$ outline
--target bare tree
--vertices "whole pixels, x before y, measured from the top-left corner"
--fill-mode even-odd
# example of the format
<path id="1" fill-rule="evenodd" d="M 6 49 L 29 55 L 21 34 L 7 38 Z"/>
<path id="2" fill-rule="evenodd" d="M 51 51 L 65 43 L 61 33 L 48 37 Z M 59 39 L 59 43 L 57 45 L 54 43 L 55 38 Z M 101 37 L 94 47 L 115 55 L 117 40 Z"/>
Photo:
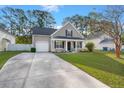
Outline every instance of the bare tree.
<path id="1" fill-rule="evenodd" d="M 121 36 L 124 30 L 124 19 L 123 21 L 124 17 L 124 6 L 107 6 L 107 9 L 102 13 L 103 15 L 101 16 L 103 16 L 101 21 L 97 22 L 98 28 L 98 30 L 103 32 L 108 35 L 112 38 L 113 38 L 114 43 L 115 45 L 115 49 L 116 57 L 120 58 L 120 55 L 122 43 Z"/>

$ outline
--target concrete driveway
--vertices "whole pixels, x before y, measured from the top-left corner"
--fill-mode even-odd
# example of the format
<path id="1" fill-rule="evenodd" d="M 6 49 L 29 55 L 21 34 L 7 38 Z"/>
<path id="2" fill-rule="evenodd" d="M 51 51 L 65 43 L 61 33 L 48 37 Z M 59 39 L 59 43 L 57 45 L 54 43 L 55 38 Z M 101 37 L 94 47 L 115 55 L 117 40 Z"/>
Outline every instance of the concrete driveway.
<path id="1" fill-rule="evenodd" d="M 37 88 L 66 88 L 70 87 L 74 88 L 78 87 L 77 88 L 85 87 L 88 88 L 107 87 L 109 87 L 94 78 L 90 76 L 86 73 L 77 68 L 69 63 L 61 59 L 55 55 L 51 53 L 23 53 L 14 57 L 9 60 L 8 61 L 1 70 L 0 73 L 0 87 L 12 87 L 10 88 L 17 87 L 22 88 L 27 87 L 32 88 L 36 87 Z"/>

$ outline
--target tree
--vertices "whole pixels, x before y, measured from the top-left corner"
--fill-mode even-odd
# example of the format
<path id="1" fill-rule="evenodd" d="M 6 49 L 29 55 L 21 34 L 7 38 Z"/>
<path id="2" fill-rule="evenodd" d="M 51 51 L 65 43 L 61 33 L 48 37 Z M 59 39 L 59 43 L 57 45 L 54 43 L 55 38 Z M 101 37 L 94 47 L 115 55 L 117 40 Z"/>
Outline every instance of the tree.
<path id="1" fill-rule="evenodd" d="M 100 25 L 98 25 L 100 21 L 101 19 L 102 21 L 102 14 L 101 13 L 97 13 L 96 10 L 91 11 L 88 15 L 89 19 L 89 24 L 88 22 L 90 35 L 93 35 L 94 33 L 99 31 L 99 27 L 98 26 Z"/>
<path id="2" fill-rule="evenodd" d="M 123 21 L 124 17 L 124 7 L 122 6 L 107 6 L 107 8 L 102 14 L 102 19 L 98 21 L 92 22 L 90 23 L 93 25 L 95 25 L 93 26 L 98 28 L 94 29 L 94 31 L 101 31 L 110 36 L 113 40 L 115 45 L 115 49 L 116 57 L 120 58 L 121 45 L 122 45 L 121 35 L 124 30 L 124 19 Z"/>
<path id="3" fill-rule="evenodd" d="M 4 30 L 5 30 L 6 26 L 5 24 L 1 23 L 0 24 L 0 28 Z"/>
<path id="4" fill-rule="evenodd" d="M 82 32 L 84 31 L 84 24 L 85 26 L 84 21 L 84 17 L 80 15 L 76 15 L 78 14 L 75 15 L 71 17 L 68 17 L 64 18 L 63 22 L 62 23 L 64 24 L 68 22 L 72 23 L 76 28 Z"/>
<path id="5" fill-rule="evenodd" d="M 30 29 L 33 27 L 37 26 L 42 28 L 45 27 L 54 27 L 55 21 L 51 14 L 51 13 L 45 11 L 37 10 L 29 10 L 25 11 L 22 9 L 13 8 L 9 7 L 6 7 L 2 9 L 1 8 L 0 13 L 1 13 L 0 20 L 1 23 L 5 24 L 5 26 L 10 32 L 11 30 L 11 33 L 15 35 L 22 36 L 31 35 L 31 33 L 32 33 Z"/>
<path id="6" fill-rule="evenodd" d="M 122 44 L 124 44 L 124 32 L 121 36 Z"/>
<path id="7" fill-rule="evenodd" d="M 68 22 L 72 23 L 82 34 L 87 36 L 89 32 L 90 28 L 90 17 L 89 16 L 85 16 L 77 15 L 76 13 L 76 15 L 69 17 L 64 18 L 63 23 L 64 24 Z"/>
<path id="8" fill-rule="evenodd" d="M 53 26 L 55 23 L 55 21 L 51 14 L 51 13 L 45 11 L 37 10 L 33 10 L 33 13 L 36 18 L 38 24 L 37 25 L 41 27 L 53 27 Z"/>
<path id="9" fill-rule="evenodd" d="M 27 17 L 25 14 L 25 11 L 21 9 L 15 9 L 14 16 L 16 19 L 16 31 L 17 31 L 19 32 L 15 34 L 20 35 L 25 35 L 29 32 L 26 31 L 28 30 L 27 25 L 28 18 Z"/>
<path id="10" fill-rule="evenodd" d="M 5 28 L 6 26 L 8 30 L 9 29 L 11 32 L 11 34 L 15 34 L 14 30 L 15 28 L 16 23 L 15 22 L 16 19 L 13 17 L 14 9 L 9 7 L 4 7 L 6 8 L 1 9 L 0 13 L 1 13 L 0 19 L 1 23 L 6 25 Z"/>

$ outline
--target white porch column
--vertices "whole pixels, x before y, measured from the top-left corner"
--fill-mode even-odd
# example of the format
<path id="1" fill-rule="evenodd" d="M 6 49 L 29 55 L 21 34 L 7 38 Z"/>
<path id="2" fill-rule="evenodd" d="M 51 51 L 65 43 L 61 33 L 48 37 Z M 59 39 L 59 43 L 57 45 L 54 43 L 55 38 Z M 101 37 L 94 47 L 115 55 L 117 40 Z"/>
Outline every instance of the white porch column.
<path id="1" fill-rule="evenodd" d="M 50 51 L 54 50 L 53 49 L 53 44 L 54 46 L 53 41 L 51 38 L 51 47 Z"/>
<path id="2" fill-rule="evenodd" d="M 65 42 L 65 49 L 67 52 L 67 39 Z"/>
<path id="3" fill-rule="evenodd" d="M 82 40 L 82 48 L 84 48 L 84 45 Z"/>
<path id="4" fill-rule="evenodd" d="M 77 41 L 75 41 L 75 50 L 77 53 Z"/>

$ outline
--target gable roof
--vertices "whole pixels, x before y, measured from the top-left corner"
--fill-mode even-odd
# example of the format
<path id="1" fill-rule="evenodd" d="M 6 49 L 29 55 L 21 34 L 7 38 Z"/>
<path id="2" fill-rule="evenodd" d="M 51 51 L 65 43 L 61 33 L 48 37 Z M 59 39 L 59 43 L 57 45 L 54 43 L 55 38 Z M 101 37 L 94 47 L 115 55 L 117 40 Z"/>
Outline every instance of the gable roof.
<path id="1" fill-rule="evenodd" d="M 48 28 L 43 28 L 39 27 L 35 27 L 31 29 L 32 31 L 32 35 L 50 35 L 56 31 L 58 29 Z"/>
<path id="2" fill-rule="evenodd" d="M 69 24 L 70 25 L 72 26 L 82 39 L 83 38 L 85 37 L 80 33 L 81 32 L 77 30 L 74 25 L 73 25 L 69 22 L 66 23 L 66 24 L 56 31 L 52 34 L 50 35 L 52 36 L 58 32 L 58 31 L 62 31 L 60 30 L 65 27 L 65 26 Z"/>
<path id="3" fill-rule="evenodd" d="M 2 32 L 8 34 L 12 36 L 15 36 L 9 32 L 7 32 L 9 31 L 1 28 L 0 27 L 0 32 Z"/>
<path id="4" fill-rule="evenodd" d="M 105 40 L 100 41 L 101 45 L 103 43 L 113 43 L 113 39 L 107 38 L 103 39 Z"/>

